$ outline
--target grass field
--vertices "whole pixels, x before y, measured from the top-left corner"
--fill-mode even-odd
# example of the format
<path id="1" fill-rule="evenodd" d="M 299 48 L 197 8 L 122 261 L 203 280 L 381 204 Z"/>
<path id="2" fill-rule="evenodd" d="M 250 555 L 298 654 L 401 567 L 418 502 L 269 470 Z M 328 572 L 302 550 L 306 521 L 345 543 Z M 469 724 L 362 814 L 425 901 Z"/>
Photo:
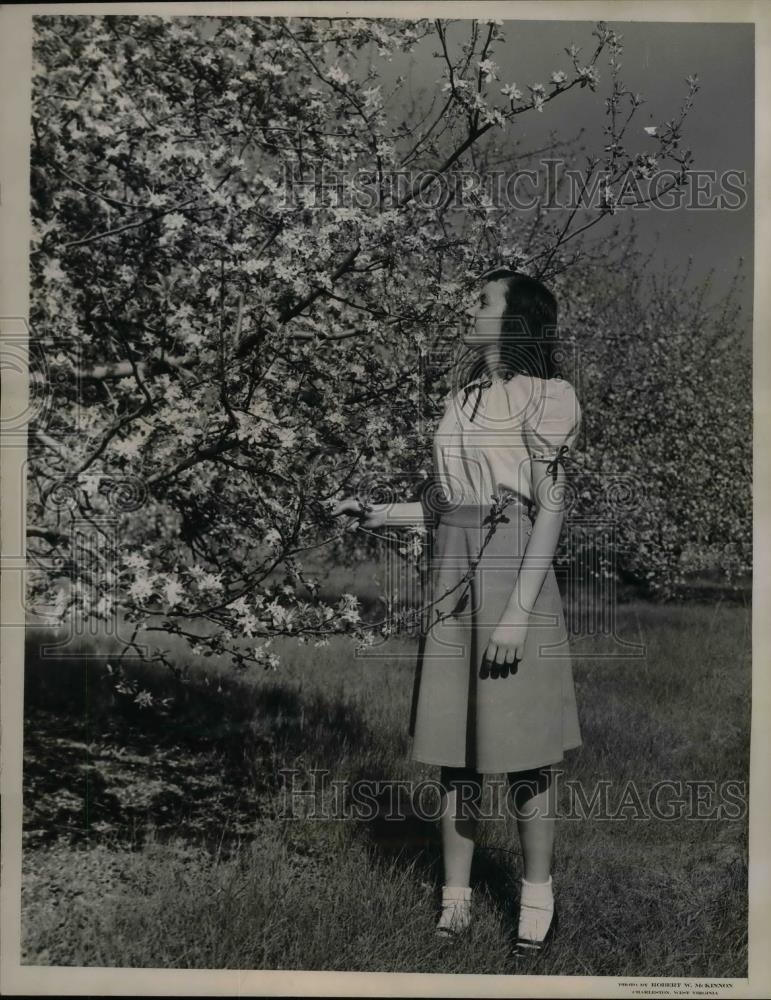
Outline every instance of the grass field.
<path id="1" fill-rule="evenodd" d="M 563 819 L 558 825 L 554 883 L 561 914 L 559 935 L 547 956 L 517 963 L 509 955 L 521 862 L 512 819 L 484 823 L 471 877 L 475 889 L 473 929 L 465 939 L 449 945 L 433 935 L 442 870 L 435 825 L 417 818 L 327 819 L 288 815 L 281 769 L 292 769 L 307 784 L 314 769 L 327 769 L 331 780 L 437 778 L 439 769 L 409 761 L 408 719 L 416 644 L 410 636 L 390 641 L 375 658 L 356 657 L 344 638 L 320 649 L 284 644 L 281 670 L 232 676 L 213 660 L 200 661 L 185 684 L 165 672 L 133 669 L 143 687 L 173 699 L 166 714 L 138 707 L 130 694 L 117 693 L 101 659 L 40 660 L 31 634 L 26 676 L 23 962 L 33 964 L 94 966 L 640 976 L 741 977 L 747 970 L 747 818 L 657 819 Z M 584 746 L 565 755 L 565 777 L 588 788 L 604 780 L 615 803 L 631 780 L 643 799 L 655 782 L 744 781 L 748 779 L 751 676 L 749 607 L 724 603 L 659 606 L 633 602 L 618 606 L 619 634 L 647 645 L 644 659 L 602 658 L 599 642 L 580 640 L 574 667 Z M 328 789 L 322 798 L 331 809 L 336 803 Z"/>

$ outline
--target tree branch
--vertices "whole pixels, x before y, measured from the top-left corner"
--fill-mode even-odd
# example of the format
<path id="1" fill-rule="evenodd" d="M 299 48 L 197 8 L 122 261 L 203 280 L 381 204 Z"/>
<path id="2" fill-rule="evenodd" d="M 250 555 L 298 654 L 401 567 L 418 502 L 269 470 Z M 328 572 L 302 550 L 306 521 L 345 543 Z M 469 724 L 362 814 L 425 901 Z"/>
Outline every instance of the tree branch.
<path id="1" fill-rule="evenodd" d="M 71 242 L 63 244 L 61 249 L 65 250 L 84 245 L 143 226 L 164 216 L 183 209 L 197 200 L 196 198 L 191 198 L 178 205 L 170 208 L 153 213 L 146 218 L 132 223 L 128 223 L 122 226 Z"/>

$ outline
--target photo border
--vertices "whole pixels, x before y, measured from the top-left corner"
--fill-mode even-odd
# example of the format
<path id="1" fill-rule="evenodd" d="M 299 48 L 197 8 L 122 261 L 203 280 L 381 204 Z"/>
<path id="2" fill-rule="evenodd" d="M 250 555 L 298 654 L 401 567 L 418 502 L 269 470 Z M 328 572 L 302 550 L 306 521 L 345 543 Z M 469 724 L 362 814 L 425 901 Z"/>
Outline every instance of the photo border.
<path id="1" fill-rule="evenodd" d="M 5 995 L 224 995 L 550 997 L 607 997 L 639 995 L 643 981 L 650 995 L 665 995 L 652 977 L 517 976 L 254 970 L 198 970 L 33 966 L 20 964 L 22 767 L 24 647 L 24 548 L 26 448 L 16 440 L 0 443 L 2 502 L 0 533 L 4 553 L 0 583 L 0 683 L 1 703 L 2 883 L 0 887 L 0 988 Z M 666 983 L 693 997 L 715 987 L 718 995 L 753 998 L 771 995 L 771 785 L 771 671 L 771 582 L 769 434 L 762 431 L 771 425 L 771 337 L 771 285 L 763 268 L 771 254 L 771 201 L 763 196 L 755 201 L 755 237 L 753 337 L 754 455 L 752 635 L 753 656 L 749 844 L 749 978 L 707 980 L 666 978 Z M 3 139 L 0 148 L 0 317 L 16 317 L 14 336 L 18 336 L 18 321 L 29 315 L 29 174 L 32 16 L 43 14 L 247 16 L 464 17 L 469 7 L 442 0 L 408 2 L 321 2 L 5 4 L 0 9 L 0 100 Z M 513 0 L 474 4 L 473 16 L 528 20 L 702 22 L 755 23 L 755 181 L 758 192 L 771 182 L 771 4 L 756 2 L 640 0 Z M 26 374 L 16 370 L 3 372 L 2 416 L 21 412 L 29 399 Z"/>

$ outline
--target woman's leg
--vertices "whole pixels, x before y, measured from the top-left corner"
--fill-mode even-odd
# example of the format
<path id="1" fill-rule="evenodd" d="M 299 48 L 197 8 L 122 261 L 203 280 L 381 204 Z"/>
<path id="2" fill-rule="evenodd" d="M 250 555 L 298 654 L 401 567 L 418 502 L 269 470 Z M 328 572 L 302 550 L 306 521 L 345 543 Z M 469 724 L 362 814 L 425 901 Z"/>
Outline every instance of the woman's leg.
<path id="1" fill-rule="evenodd" d="M 442 767 L 440 779 L 442 790 L 440 823 L 444 866 L 444 884 L 442 888 L 442 911 L 437 927 L 437 934 L 447 937 L 468 927 L 471 917 L 471 898 L 470 875 L 478 821 L 478 809 L 481 796 L 481 777 L 474 769 Z"/>
<path id="2" fill-rule="evenodd" d="M 523 876 L 521 888 L 518 933 L 518 948 L 520 952 L 539 948 L 545 940 L 554 916 L 554 903 L 551 874 L 555 827 L 556 793 L 550 766 L 530 771 L 510 774 L 509 779 L 523 857 Z"/>
<path id="3" fill-rule="evenodd" d="M 480 774 L 471 768 L 460 768 L 442 767 L 440 778 L 442 793 L 440 825 L 444 866 L 445 884 L 451 886 L 469 886 L 470 874 L 478 821 L 478 808 L 481 797 L 482 783 Z"/>
<path id="4" fill-rule="evenodd" d="M 551 766 L 528 771 L 511 773 L 508 776 L 523 858 L 524 877 L 528 882 L 539 883 L 547 882 L 550 876 L 553 852 L 556 810 L 556 789 L 552 777 Z"/>

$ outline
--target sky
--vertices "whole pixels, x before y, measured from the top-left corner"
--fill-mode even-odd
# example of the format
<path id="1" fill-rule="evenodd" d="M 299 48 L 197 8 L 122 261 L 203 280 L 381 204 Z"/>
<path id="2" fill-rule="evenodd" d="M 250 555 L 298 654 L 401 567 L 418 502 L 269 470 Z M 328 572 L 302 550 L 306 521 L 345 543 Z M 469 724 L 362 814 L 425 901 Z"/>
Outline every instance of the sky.
<path id="1" fill-rule="evenodd" d="M 746 173 L 746 206 L 740 210 L 688 209 L 635 211 L 641 248 L 657 249 L 651 268 L 661 273 L 684 268 L 690 255 L 692 281 L 697 281 L 713 269 L 715 294 L 727 289 L 742 256 L 747 277 L 741 296 L 749 343 L 752 306 L 754 146 L 754 25 L 728 23 L 606 22 L 623 35 L 622 80 L 647 101 L 638 111 L 634 147 L 642 152 L 655 152 L 655 144 L 644 135 L 643 125 L 656 125 L 677 115 L 687 91 L 686 76 L 698 74 L 700 87 L 684 127 L 684 145 L 693 151 L 695 169 L 716 171 L 737 170 Z M 563 69 L 570 75 L 571 64 L 564 48 L 574 42 L 588 59 L 595 46 L 592 21 L 507 21 L 503 25 L 506 42 L 498 43 L 493 58 L 500 68 L 500 81 L 490 84 L 497 88 L 514 81 L 525 94 L 527 83 L 547 83 L 552 70 Z M 538 148 L 548 140 L 550 130 L 565 138 L 584 126 L 587 148 L 603 149 L 604 102 L 609 75 L 605 53 L 597 64 L 601 79 L 596 93 L 578 87 L 547 105 L 542 112 L 520 115 L 513 134 L 529 148 Z M 418 51 L 410 69 L 397 57 L 383 76 L 409 71 L 414 89 L 435 88 L 444 64 L 430 55 L 437 46 L 435 37 Z M 457 40 L 467 35 L 468 27 L 459 23 L 450 28 Z"/>

